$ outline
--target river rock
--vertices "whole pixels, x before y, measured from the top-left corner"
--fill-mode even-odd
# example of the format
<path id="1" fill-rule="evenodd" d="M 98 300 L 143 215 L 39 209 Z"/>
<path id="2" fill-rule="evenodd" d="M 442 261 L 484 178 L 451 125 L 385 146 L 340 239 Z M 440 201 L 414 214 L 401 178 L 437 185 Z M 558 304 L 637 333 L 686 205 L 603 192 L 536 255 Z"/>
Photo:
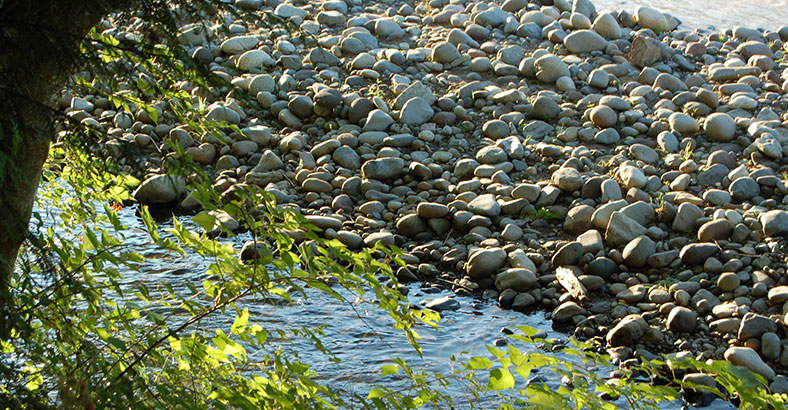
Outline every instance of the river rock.
<path id="1" fill-rule="evenodd" d="M 633 305 L 642 301 L 646 295 L 647 289 L 642 285 L 635 285 L 621 291 L 616 294 L 616 299 L 621 300 L 628 304 Z"/>
<path id="2" fill-rule="evenodd" d="M 689 244 L 684 246 L 680 252 L 679 256 L 684 263 L 689 266 L 697 265 L 701 265 L 710 257 L 714 255 L 719 251 L 719 247 L 713 243 L 697 243 L 693 244 Z"/>
<path id="3" fill-rule="evenodd" d="M 423 219 L 416 214 L 408 214 L 398 219 L 396 225 L 398 231 L 402 234 L 409 237 L 413 237 L 420 233 L 427 231 L 427 226 Z"/>
<path id="4" fill-rule="evenodd" d="M 363 178 L 366 179 L 387 180 L 394 179 L 400 176 L 403 170 L 404 162 L 401 158 L 383 158 L 367 161 L 361 168 Z"/>
<path id="5" fill-rule="evenodd" d="M 780 143 L 772 134 L 768 133 L 764 133 L 754 142 L 754 146 L 762 153 L 768 157 L 774 159 L 781 159 L 783 155 L 782 147 Z"/>
<path id="6" fill-rule="evenodd" d="M 740 278 L 735 273 L 731 272 L 725 272 L 720 275 L 717 281 L 717 286 L 720 291 L 725 292 L 731 292 L 737 288 L 741 283 Z"/>
<path id="7" fill-rule="evenodd" d="M 385 112 L 379 109 L 375 109 L 369 113 L 367 117 L 366 122 L 363 128 L 364 131 L 384 131 L 388 129 L 390 125 L 394 123 L 394 120 Z"/>
<path id="8" fill-rule="evenodd" d="M 468 210 L 478 215 L 482 215 L 490 217 L 494 217 L 499 215 L 501 211 L 501 207 L 493 194 L 487 194 L 483 195 L 480 195 L 467 204 Z"/>
<path id="9" fill-rule="evenodd" d="M 272 252 L 264 242 L 251 240 L 244 243 L 240 252 L 240 256 L 239 256 L 242 261 L 248 261 L 253 260 L 256 258 L 262 258 L 266 255 L 272 255 Z"/>
<path id="10" fill-rule="evenodd" d="M 252 78 L 252 79 L 249 83 L 248 89 L 251 94 L 257 96 L 259 92 L 264 92 L 273 93 L 276 89 L 276 83 L 274 79 L 271 75 L 267 74 L 258 74 Z"/>
<path id="11" fill-rule="evenodd" d="M 546 83 L 554 83 L 558 78 L 570 75 L 570 71 L 564 62 L 558 56 L 551 54 L 547 54 L 540 57 L 534 62 L 534 67 L 536 71 L 536 76 L 539 81 Z"/>
<path id="12" fill-rule="evenodd" d="M 561 111 L 561 107 L 551 98 L 544 96 L 540 96 L 534 101 L 533 106 L 533 110 L 531 114 L 532 118 L 537 118 L 549 120 L 552 119 L 557 118 Z"/>
<path id="13" fill-rule="evenodd" d="M 401 109 L 405 104 L 409 100 L 416 97 L 423 99 L 428 105 L 433 105 L 437 100 L 437 98 L 431 90 L 420 81 L 416 80 L 410 85 L 395 98 L 393 105 L 394 109 Z"/>
<path id="14" fill-rule="evenodd" d="M 726 240 L 730 237 L 735 225 L 726 219 L 717 219 L 705 223 L 698 229 L 698 240 L 701 242 L 713 242 L 721 240 Z"/>
<path id="15" fill-rule="evenodd" d="M 566 301 L 557 307 L 552 313 L 552 320 L 559 323 L 566 322 L 570 321 L 573 317 L 580 315 L 584 315 L 587 313 L 585 309 L 574 301 Z"/>
<path id="16" fill-rule="evenodd" d="M 761 214 L 759 218 L 763 231 L 764 235 L 771 237 L 785 236 L 788 235 L 788 212 L 781 210 L 772 210 Z"/>
<path id="17" fill-rule="evenodd" d="M 605 105 L 601 105 L 592 109 L 589 116 L 592 122 L 596 125 L 601 128 L 608 128 L 613 126 L 617 123 L 618 119 L 618 114 L 611 108 Z"/>
<path id="18" fill-rule="evenodd" d="M 773 333 L 777 331 L 777 325 L 771 318 L 754 313 L 748 313 L 744 315 L 738 330 L 737 338 L 742 341 L 745 341 L 751 338 L 760 338 L 764 333 L 769 332 Z"/>
<path id="19" fill-rule="evenodd" d="M 609 13 L 604 13 L 598 15 L 593 24 L 592 29 L 606 39 L 616 40 L 622 36 L 622 30 L 615 17 Z"/>
<path id="20" fill-rule="evenodd" d="M 642 27 L 652 29 L 654 32 L 659 33 L 667 29 L 668 25 L 668 22 L 665 16 L 659 11 L 650 7 L 641 6 L 636 9 L 635 15 L 637 23 Z"/>
<path id="21" fill-rule="evenodd" d="M 223 103 L 219 102 L 215 102 L 208 107 L 208 110 L 206 115 L 206 119 L 210 121 L 225 122 L 231 125 L 235 125 L 239 124 L 241 119 L 239 114 L 234 110 L 228 106 Z"/>
<path id="22" fill-rule="evenodd" d="M 697 325 L 697 314 L 688 308 L 682 307 L 674 307 L 668 316 L 667 323 L 668 329 L 673 332 L 689 333 L 694 331 Z"/>
<path id="23" fill-rule="evenodd" d="M 643 144 L 634 144 L 629 147 L 629 151 L 632 156 L 639 160 L 644 162 L 648 164 L 654 164 L 658 162 L 660 157 L 658 153 L 652 148 Z"/>
<path id="24" fill-rule="evenodd" d="M 697 181 L 701 186 L 711 186 L 722 182 L 723 178 L 729 173 L 729 169 L 725 166 L 721 164 L 713 164 L 698 174 Z M 704 196 L 704 200 L 707 193 L 714 191 L 717 193 L 713 195 L 719 195 L 719 193 L 724 193 L 728 198 L 724 203 L 730 202 L 730 194 L 725 191 L 717 190 L 708 190 Z M 725 197 L 717 197 L 717 200 L 721 200 Z"/>
<path id="25" fill-rule="evenodd" d="M 564 38 L 564 44 L 569 51 L 573 53 L 587 53 L 593 51 L 603 50 L 607 47 L 608 41 L 595 31 L 591 30 L 578 30 L 573 32 Z"/>
<path id="26" fill-rule="evenodd" d="M 421 202 L 417 207 L 417 214 L 422 217 L 427 218 L 441 218 L 449 214 L 449 208 L 445 204 L 426 202 Z"/>
<path id="27" fill-rule="evenodd" d="M 608 332 L 606 340 L 609 346 L 614 347 L 631 347 L 641 339 L 645 335 L 649 328 L 648 323 L 639 315 L 635 314 L 631 314 L 622 319 L 615 327 Z"/>
<path id="28" fill-rule="evenodd" d="M 775 361 L 779 358 L 781 350 L 781 341 L 778 335 L 772 332 L 766 332 L 761 337 L 761 348 L 760 350 L 763 358 L 769 361 Z"/>
<path id="29" fill-rule="evenodd" d="M 318 106 L 325 108 L 332 109 L 339 105 L 341 102 L 342 96 L 341 92 L 333 88 L 325 87 L 316 92 L 314 98 L 314 103 Z"/>
<path id="30" fill-rule="evenodd" d="M 375 106 L 371 100 L 367 98 L 358 98 L 351 103 L 349 113 L 349 118 L 352 123 L 357 124 L 363 119 L 367 119 L 369 114 L 374 110 Z M 391 122 L 393 123 L 393 119 Z"/>
<path id="31" fill-rule="evenodd" d="M 348 146 L 340 146 L 333 151 L 332 158 L 335 163 L 345 168 L 349 169 L 354 170 L 358 169 L 361 165 L 361 158 L 355 150 Z"/>
<path id="32" fill-rule="evenodd" d="M 374 30 L 375 34 L 382 39 L 387 41 L 396 40 L 402 38 L 405 34 L 405 32 L 395 20 L 390 18 L 378 18 L 375 22 Z M 378 45 L 376 43 L 375 47 Z"/>
<path id="33" fill-rule="evenodd" d="M 672 230 L 679 232 L 688 232 L 693 230 L 698 219 L 704 216 L 704 212 L 698 206 L 688 202 L 680 204 L 674 217 L 672 225 Z"/>
<path id="34" fill-rule="evenodd" d="M 552 265 L 556 267 L 574 265 L 579 261 L 583 254 L 583 247 L 581 243 L 574 241 L 564 245 L 556 251 L 552 259 Z"/>
<path id="35" fill-rule="evenodd" d="M 570 209 L 567 214 L 563 226 L 566 232 L 579 234 L 585 232 L 591 228 L 591 218 L 595 210 L 594 208 L 588 205 L 579 205 Z"/>
<path id="36" fill-rule="evenodd" d="M 704 122 L 704 131 L 710 140 L 714 141 L 723 142 L 729 141 L 734 138 L 736 130 L 736 124 L 731 116 L 726 113 L 714 113 L 709 115 Z"/>
<path id="37" fill-rule="evenodd" d="M 333 189 L 332 185 L 326 181 L 318 178 L 308 178 L 302 182 L 302 188 L 308 192 L 317 192 L 328 193 L 332 191 Z"/>
<path id="38" fill-rule="evenodd" d="M 749 200 L 760 194 L 760 186 L 752 177 L 741 177 L 732 182 L 729 188 L 729 192 L 734 200 L 743 201 Z"/>
<path id="39" fill-rule="evenodd" d="M 432 54 L 432 60 L 439 63 L 450 63 L 459 58 L 460 58 L 460 54 L 455 45 L 451 43 L 447 42 L 440 42 L 433 47 Z"/>
<path id="40" fill-rule="evenodd" d="M 497 146 L 487 146 L 480 149 L 476 154 L 476 161 L 481 164 L 498 164 L 507 160 L 508 156 L 504 150 Z"/>
<path id="41" fill-rule="evenodd" d="M 657 40 L 651 37 L 643 35 L 638 35 L 633 39 L 631 48 L 627 55 L 627 59 L 633 64 L 639 67 L 647 67 L 658 61 L 662 56 L 662 52 L 661 43 Z"/>
<path id="42" fill-rule="evenodd" d="M 600 186 L 601 190 L 601 202 L 605 203 L 609 202 L 618 201 L 623 198 L 620 187 L 618 184 L 618 182 L 612 179 L 607 179 L 602 182 Z"/>
<path id="43" fill-rule="evenodd" d="M 682 113 L 673 113 L 669 118 L 669 123 L 673 131 L 681 135 L 691 135 L 699 131 L 699 126 L 696 120 L 690 116 L 686 114 Z"/>
<path id="44" fill-rule="evenodd" d="M 591 0 L 575 0 L 572 4 L 571 13 L 578 13 L 584 15 L 590 19 L 594 18 L 596 14 L 596 10 L 594 5 Z"/>
<path id="45" fill-rule="evenodd" d="M 423 306 L 428 309 L 440 312 L 443 311 L 458 310 L 461 306 L 459 301 L 454 298 L 449 296 L 437 298 L 427 301 Z"/>
<path id="46" fill-rule="evenodd" d="M 269 67 L 276 64 L 275 60 L 267 53 L 262 50 L 249 50 L 242 54 L 238 59 L 236 63 L 239 70 L 246 72 L 259 72 L 263 70 L 263 67 Z"/>
<path id="47" fill-rule="evenodd" d="M 628 243 L 621 253 L 627 266 L 638 268 L 646 266 L 648 258 L 656 252 L 656 243 L 647 236 L 639 236 Z"/>
<path id="48" fill-rule="evenodd" d="M 316 15 L 316 19 L 321 25 L 330 26 L 328 27 L 337 26 L 343 26 L 346 22 L 346 17 L 341 13 L 337 11 L 322 11 Z"/>
<path id="49" fill-rule="evenodd" d="M 606 88 L 609 84 L 610 80 L 610 75 L 605 71 L 601 69 L 594 69 L 589 75 L 587 81 L 588 85 L 595 88 L 602 89 Z"/>
<path id="50" fill-rule="evenodd" d="M 386 246 L 390 246 L 395 243 L 395 239 L 393 234 L 389 232 L 383 231 L 371 233 L 365 236 L 363 240 L 364 245 L 368 247 L 372 247 L 379 243 Z"/>
<path id="51" fill-rule="evenodd" d="M 647 179 L 641 168 L 633 166 L 623 166 L 619 168 L 618 174 L 625 186 L 629 188 L 642 188 L 647 184 Z"/>
<path id="52" fill-rule="evenodd" d="M 495 140 L 503 138 L 509 135 L 510 131 L 509 126 L 506 122 L 499 120 L 490 120 L 485 123 L 482 128 L 483 133 L 487 136 Z"/>
<path id="53" fill-rule="evenodd" d="M 634 239 L 647 233 L 647 229 L 630 218 L 620 212 L 617 211 L 612 213 L 605 234 L 605 240 L 613 247 L 627 244 Z"/>
<path id="54" fill-rule="evenodd" d="M 434 111 L 426 101 L 419 97 L 414 97 L 405 103 L 400 114 L 400 122 L 410 125 L 420 125 L 429 121 L 434 116 Z"/>
<path id="55" fill-rule="evenodd" d="M 250 50 L 256 46 L 260 40 L 259 36 L 253 35 L 247 36 L 238 36 L 230 38 L 224 41 L 220 46 L 220 48 L 224 53 L 229 55 L 241 53 Z"/>
<path id="56" fill-rule="evenodd" d="M 507 258 L 506 252 L 500 248 L 489 248 L 474 252 L 469 259 L 466 265 L 466 273 L 474 280 L 478 280 L 486 278 L 498 273 L 499 269 L 503 266 Z"/>
<path id="57" fill-rule="evenodd" d="M 307 55 L 306 60 L 315 65 L 320 64 L 325 64 L 331 66 L 337 66 L 341 64 L 340 59 L 326 49 L 322 48 L 312 48 Z"/>
<path id="58" fill-rule="evenodd" d="M 175 202 L 185 191 L 186 182 L 181 176 L 161 175 L 155 175 L 142 182 L 138 188 L 134 191 L 132 195 L 139 203 L 149 205 L 161 205 Z"/>
<path id="59" fill-rule="evenodd" d="M 312 224 L 321 229 L 331 229 L 338 230 L 342 228 L 342 221 L 336 218 L 328 216 L 316 215 L 305 215 L 305 218 Z"/>
<path id="60" fill-rule="evenodd" d="M 748 347 L 730 347 L 725 351 L 724 356 L 727 361 L 734 365 L 744 367 L 763 376 L 766 380 L 770 380 L 774 378 L 775 374 L 774 370 L 769 367 L 754 350 Z"/>
<path id="61" fill-rule="evenodd" d="M 581 175 L 576 169 L 568 167 L 561 167 L 552 174 L 551 181 L 554 184 L 564 191 L 573 192 L 579 190 L 583 185 L 583 181 Z"/>
<path id="62" fill-rule="evenodd" d="M 288 19 L 294 17 L 298 17 L 302 19 L 308 15 L 308 12 L 305 10 L 286 3 L 282 3 L 277 6 L 274 11 L 274 15 L 275 15 L 284 19 Z"/>
<path id="63" fill-rule="evenodd" d="M 495 285 L 499 292 L 501 292 L 507 289 L 512 289 L 519 292 L 524 292 L 530 290 L 537 283 L 537 279 L 535 273 L 529 269 L 519 268 L 510 268 L 496 275 Z"/>
<path id="64" fill-rule="evenodd" d="M 191 155 L 195 162 L 203 164 L 208 164 L 212 163 L 216 156 L 216 149 L 214 145 L 209 143 L 204 143 L 196 147 L 192 147 L 188 148 L 186 152 Z"/>

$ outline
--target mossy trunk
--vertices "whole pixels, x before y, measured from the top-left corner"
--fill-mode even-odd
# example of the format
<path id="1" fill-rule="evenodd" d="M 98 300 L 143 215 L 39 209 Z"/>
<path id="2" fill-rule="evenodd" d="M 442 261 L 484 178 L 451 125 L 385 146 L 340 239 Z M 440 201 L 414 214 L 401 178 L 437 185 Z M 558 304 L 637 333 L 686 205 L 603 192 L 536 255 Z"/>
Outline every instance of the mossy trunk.
<path id="1" fill-rule="evenodd" d="M 20 248 L 27 234 L 29 221 L 43 165 L 53 138 L 57 109 L 56 96 L 80 61 L 79 45 L 89 30 L 111 11 L 132 4 L 131 0 L 0 0 L 0 338 L 7 338 L 14 321 L 9 281 Z"/>

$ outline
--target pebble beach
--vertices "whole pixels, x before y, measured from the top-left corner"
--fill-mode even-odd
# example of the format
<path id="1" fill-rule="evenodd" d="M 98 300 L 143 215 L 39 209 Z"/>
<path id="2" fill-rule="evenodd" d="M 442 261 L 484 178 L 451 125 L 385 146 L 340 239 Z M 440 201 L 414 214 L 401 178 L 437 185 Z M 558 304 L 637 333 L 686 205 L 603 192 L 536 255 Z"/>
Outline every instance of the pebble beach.
<path id="1" fill-rule="evenodd" d="M 263 188 L 282 206 L 300 211 L 328 237 L 354 250 L 381 243 L 402 248 L 406 265 L 395 271 L 399 282 L 439 283 L 457 293 L 496 301 L 507 310 L 544 311 L 556 326 L 580 339 L 599 341 L 617 364 L 670 352 L 703 360 L 727 360 L 764 376 L 773 392 L 788 393 L 788 245 L 788 25 L 772 31 L 741 27 L 701 31 L 681 26 L 681 18 L 650 7 L 604 12 L 588 0 L 422 1 L 326 1 L 235 0 L 233 7 L 262 16 L 256 26 L 227 14 L 212 23 L 183 23 L 178 39 L 191 55 L 228 84 L 208 91 L 183 80 L 178 87 L 205 103 L 204 119 L 235 125 L 241 132 L 223 127 L 224 136 L 197 133 L 170 112 L 166 102 L 146 96 L 159 115 L 153 118 L 143 109 L 124 111 L 102 95 L 64 93 L 59 104 L 68 116 L 106 132 L 106 154 L 143 181 L 133 194 L 139 203 L 190 213 L 199 210 L 180 177 L 166 173 L 173 142 L 214 178 L 213 189 L 225 196 L 252 184 Z M 133 29 L 103 22 L 99 30 L 120 40 L 134 37 Z M 448 313 L 459 305 L 452 297 L 428 301 L 424 307 Z M 230 232 L 245 228 L 226 213 L 214 211 L 217 223 Z M 303 30 L 301 34 L 264 23 L 263 16 L 272 14 Z M 711 375 L 690 372 L 686 380 L 714 386 Z M 254 254 L 255 243 L 239 246 L 239 258 Z M 124 156 L 130 146 L 144 155 Z"/>

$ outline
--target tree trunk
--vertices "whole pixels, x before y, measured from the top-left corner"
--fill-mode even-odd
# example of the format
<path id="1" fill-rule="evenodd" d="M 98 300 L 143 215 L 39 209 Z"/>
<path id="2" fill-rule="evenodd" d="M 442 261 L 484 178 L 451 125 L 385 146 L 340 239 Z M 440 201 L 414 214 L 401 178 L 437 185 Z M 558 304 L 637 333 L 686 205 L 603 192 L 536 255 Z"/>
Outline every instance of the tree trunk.
<path id="1" fill-rule="evenodd" d="M 56 111 L 55 96 L 64 87 L 69 76 L 80 61 L 79 44 L 90 29 L 104 16 L 122 6 L 129 6 L 133 0 L 5 0 L 0 2 L 0 339 L 6 339 L 14 325 L 11 311 L 13 302 L 9 287 L 9 279 L 14 267 L 19 249 L 27 234 L 29 221 L 43 165 L 47 157 L 50 143 L 54 136 L 54 124 Z"/>

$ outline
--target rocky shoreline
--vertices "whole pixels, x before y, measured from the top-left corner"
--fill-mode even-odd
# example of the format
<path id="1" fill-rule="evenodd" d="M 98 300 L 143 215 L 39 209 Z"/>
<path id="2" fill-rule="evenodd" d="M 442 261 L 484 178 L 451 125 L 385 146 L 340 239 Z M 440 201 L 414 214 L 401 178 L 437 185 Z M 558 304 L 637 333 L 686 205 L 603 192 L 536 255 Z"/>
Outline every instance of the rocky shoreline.
<path id="1" fill-rule="evenodd" d="M 587 0 L 547 0 L 383 2 L 328 0 L 319 3 L 235 0 L 236 7 L 286 18 L 310 35 L 303 36 L 261 24 L 253 27 L 227 16 L 215 26 L 184 24 L 179 39 L 195 58 L 249 97 L 249 102 L 228 97 L 229 87 L 209 94 L 184 81 L 181 89 L 209 101 L 205 118 L 239 126 L 241 134 L 226 128 L 225 143 L 178 123 L 162 101 L 152 101 L 161 111 L 157 122 L 144 111 L 117 111 L 104 96 L 66 94 L 60 101 L 69 116 L 107 131 L 107 150 L 118 157 L 127 145 L 143 150 L 146 176 L 134 195 L 143 204 L 169 204 L 184 197 L 182 180 L 164 174 L 163 159 L 172 153 L 166 141 L 176 142 L 216 177 L 214 187 L 220 195 L 247 185 L 261 185 L 281 203 L 298 209 L 329 238 L 335 238 L 355 249 L 381 243 L 402 247 L 408 265 L 396 271 L 399 280 L 451 283 L 454 290 L 498 300 L 503 308 L 547 310 L 556 325 L 569 327 L 579 339 L 599 339 L 618 362 L 673 351 L 702 360 L 723 358 L 765 376 L 775 392 L 788 393 L 787 261 L 788 205 L 788 26 L 773 33 L 738 27 L 724 32 L 702 33 L 678 28 L 680 20 L 651 8 L 603 13 Z M 456 308 L 456 301 L 442 298 L 427 306 L 441 311 Z M 106 22 L 104 32 L 121 39 L 131 34 Z M 230 230 L 240 228 L 232 218 L 217 218 Z M 196 201 L 186 196 L 179 206 L 193 210 Z"/>

